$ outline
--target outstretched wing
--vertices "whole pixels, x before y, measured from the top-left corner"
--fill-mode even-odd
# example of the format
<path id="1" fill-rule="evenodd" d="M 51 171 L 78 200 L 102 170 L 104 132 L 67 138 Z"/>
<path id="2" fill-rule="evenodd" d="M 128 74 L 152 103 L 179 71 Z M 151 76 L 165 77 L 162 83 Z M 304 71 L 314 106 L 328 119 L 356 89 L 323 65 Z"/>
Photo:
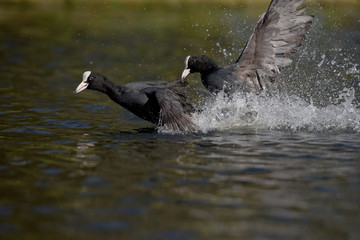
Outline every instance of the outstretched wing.
<path id="1" fill-rule="evenodd" d="M 268 10 L 260 16 L 256 25 L 254 31 L 242 52 L 236 63 L 236 73 L 244 82 L 249 91 L 258 92 L 269 87 L 274 80 L 275 74 L 280 72 L 281 69 L 291 64 L 290 55 L 295 52 L 300 43 L 312 22 L 313 16 L 306 15 L 302 15 L 305 10 L 306 6 L 301 7 L 305 0 L 272 0 Z"/>

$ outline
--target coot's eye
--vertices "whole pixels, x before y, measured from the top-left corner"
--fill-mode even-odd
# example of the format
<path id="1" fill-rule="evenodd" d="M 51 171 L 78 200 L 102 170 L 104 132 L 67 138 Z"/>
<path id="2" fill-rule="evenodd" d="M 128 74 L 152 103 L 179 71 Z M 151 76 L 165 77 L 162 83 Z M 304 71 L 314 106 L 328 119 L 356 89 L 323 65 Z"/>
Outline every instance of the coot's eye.
<path id="1" fill-rule="evenodd" d="M 93 81 L 94 79 L 94 77 L 89 77 L 88 79 L 89 81 Z"/>

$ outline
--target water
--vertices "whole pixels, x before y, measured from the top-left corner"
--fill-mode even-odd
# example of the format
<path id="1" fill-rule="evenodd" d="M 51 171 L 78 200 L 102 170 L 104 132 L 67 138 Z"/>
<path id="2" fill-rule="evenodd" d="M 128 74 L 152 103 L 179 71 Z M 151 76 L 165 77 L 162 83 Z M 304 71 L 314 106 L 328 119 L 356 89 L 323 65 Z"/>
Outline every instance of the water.
<path id="1" fill-rule="evenodd" d="M 150 80 L 171 80 L 180 77 L 185 56 L 205 52 L 224 64 L 232 62 L 246 41 L 257 18 L 267 6 L 259 5 L 169 3 L 165 4 L 148 3 L 118 4 L 94 2 L 85 5 L 71 1 L 53 3 L 0 3 L 0 120 L 0 180 L 0 239 L 105 239 L 194 239 L 359 239 L 360 185 L 359 31 L 357 27 L 358 4 L 342 5 L 334 3 L 330 5 L 311 3 L 308 11 L 316 16 L 316 20 L 293 64 L 282 73 L 271 96 L 239 95 L 229 99 L 223 96 L 215 98 L 208 95 L 195 75 L 190 78 L 189 94 L 201 111 L 193 115 L 198 131 L 193 134 L 176 134 L 159 132 L 153 125 L 137 118 L 99 93 L 88 91 L 78 94 L 73 94 L 85 70 L 101 71 L 116 83 Z"/>

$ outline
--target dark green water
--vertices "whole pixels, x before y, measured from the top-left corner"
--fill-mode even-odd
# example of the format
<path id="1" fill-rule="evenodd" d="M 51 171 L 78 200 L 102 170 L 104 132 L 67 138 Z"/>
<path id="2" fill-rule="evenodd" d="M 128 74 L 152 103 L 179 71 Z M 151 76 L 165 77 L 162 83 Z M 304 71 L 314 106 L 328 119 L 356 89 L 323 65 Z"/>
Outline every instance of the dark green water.
<path id="1" fill-rule="evenodd" d="M 281 92 L 271 100 L 258 97 L 249 100 L 241 97 L 231 102 L 225 102 L 220 99 L 208 99 L 197 75 L 190 77 L 189 94 L 204 112 L 193 116 L 199 130 L 197 134 L 177 135 L 159 133 L 153 125 L 134 116 L 99 93 L 89 91 L 73 94 L 85 70 L 99 71 L 117 83 L 152 80 L 172 80 L 180 77 L 185 56 L 207 53 L 225 65 L 236 59 L 250 34 L 257 18 L 268 6 L 175 3 L 171 4 L 111 4 L 105 1 L 83 4 L 73 1 L 46 2 L 33 4 L 23 1 L 18 4 L 3 2 L 0 7 L 0 239 L 173 239 L 177 240 L 200 239 L 360 239 L 360 125 L 359 44 L 359 3 L 325 5 L 312 3 L 307 11 L 317 16 L 315 22 L 293 64 L 279 78 L 277 89 Z M 258 114 L 250 121 L 242 118 L 249 110 Z"/>

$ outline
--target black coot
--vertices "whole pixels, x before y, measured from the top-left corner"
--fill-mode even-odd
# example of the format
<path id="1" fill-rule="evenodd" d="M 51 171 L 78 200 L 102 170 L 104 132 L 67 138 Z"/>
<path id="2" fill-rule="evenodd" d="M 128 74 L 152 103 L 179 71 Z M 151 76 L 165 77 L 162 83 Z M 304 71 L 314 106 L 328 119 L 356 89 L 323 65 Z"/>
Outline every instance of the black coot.
<path id="1" fill-rule="evenodd" d="M 122 85 L 116 85 L 101 74 L 88 71 L 84 72 L 82 81 L 76 89 L 76 94 L 86 89 L 97 90 L 107 95 L 112 100 L 136 115 L 141 118 L 174 131 L 190 132 L 194 130 L 194 125 L 189 115 L 193 111 L 193 107 L 185 95 L 184 90 L 183 81 L 179 80 L 172 82 L 135 82 Z"/>
<path id="2" fill-rule="evenodd" d="M 261 15 L 251 36 L 236 63 L 225 67 L 219 67 L 212 59 L 205 55 L 199 56 L 188 56 L 185 60 L 185 68 L 182 74 L 182 79 L 186 78 L 189 73 L 200 72 L 202 82 L 208 91 L 215 93 L 223 90 L 229 94 L 233 93 L 239 90 L 258 93 L 265 89 L 269 88 L 274 81 L 275 74 L 280 72 L 281 69 L 291 64 L 292 60 L 289 58 L 296 50 L 312 22 L 314 16 L 302 15 L 305 10 L 304 0 L 272 0 L 268 9 L 265 13 Z"/>

